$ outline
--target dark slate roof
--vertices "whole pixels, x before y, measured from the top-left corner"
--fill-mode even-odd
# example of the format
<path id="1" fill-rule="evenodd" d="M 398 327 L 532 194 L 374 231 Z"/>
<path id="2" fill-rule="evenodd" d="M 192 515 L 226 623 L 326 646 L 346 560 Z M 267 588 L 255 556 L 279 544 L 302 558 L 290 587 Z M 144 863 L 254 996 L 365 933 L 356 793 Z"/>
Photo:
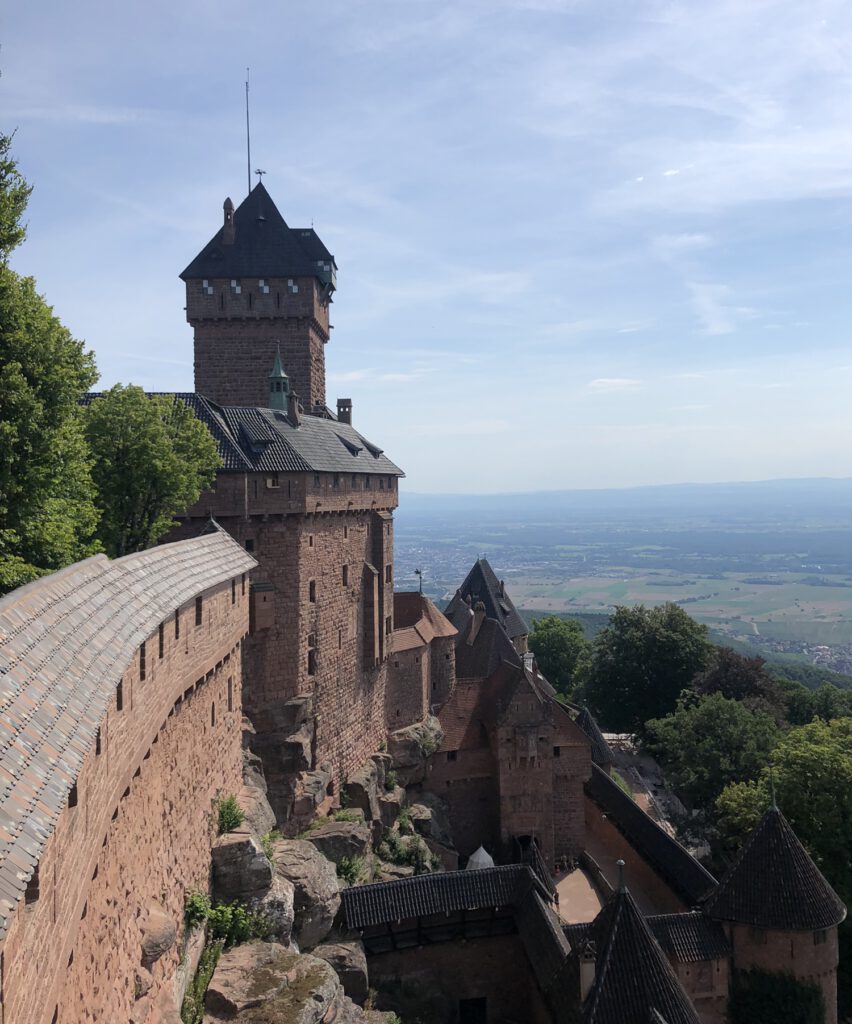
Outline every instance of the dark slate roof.
<path id="1" fill-rule="evenodd" d="M 702 962 L 730 957 L 731 949 L 721 925 L 704 914 L 697 912 L 648 916 L 647 922 L 659 944 L 669 958 L 682 963 Z"/>
<path id="2" fill-rule="evenodd" d="M 347 927 L 355 929 L 440 913 L 486 908 L 514 906 L 518 900 L 531 891 L 540 889 L 540 885 L 526 865 L 507 865 L 487 869 L 427 874 L 391 881 L 346 888 L 340 892 Z"/>
<path id="3" fill-rule="evenodd" d="M 473 623 L 473 615 L 467 605 L 462 602 L 452 613 L 444 613 L 459 633 L 456 642 L 456 675 L 458 679 L 473 678 L 490 678 L 504 662 L 510 665 L 516 670 L 518 677 L 523 673 L 523 661 L 502 626 L 495 619 L 486 618 L 482 623 L 473 642 L 468 643 Z"/>
<path id="4" fill-rule="evenodd" d="M 591 776 L 585 787 L 587 794 L 618 828 L 633 847 L 689 907 L 697 905 L 717 883 L 713 876 L 690 855 L 685 848 L 664 830 L 599 767 L 593 763 Z"/>
<path id="5" fill-rule="evenodd" d="M 705 912 L 717 919 L 746 924 L 765 929 L 797 931 L 820 930 L 835 926 L 845 919 L 846 908 L 814 863 L 780 810 L 773 806 L 766 814 L 741 849 L 726 876 L 705 902 Z"/>
<path id="6" fill-rule="evenodd" d="M 105 715 L 116 686 L 142 643 L 173 610 L 203 591 L 257 566 L 255 560 L 219 528 L 194 539 L 157 547 L 113 561 L 101 554 L 43 578 L 0 598 L 0 938 L 5 932 L 9 917 L 21 899 Z"/>
<path id="7" fill-rule="evenodd" d="M 699 1018 L 660 946 L 628 891 L 622 890 L 614 894 L 591 925 L 590 936 L 596 947 L 595 982 L 584 1006 L 583 1024 L 649 1024 L 655 1012 L 668 1024 L 699 1024 Z"/>
<path id="8" fill-rule="evenodd" d="M 182 279 L 322 276 L 336 269 L 334 260 L 313 229 L 289 228 L 262 183 L 258 183 L 236 210 L 234 216 L 235 236 L 232 244 L 224 244 L 222 227 L 180 275 Z"/>
<path id="9" fill-rule="evenodd" d="M 603 768 L 613 763 L 613 756 L 611 750 L 600 729 L 595 719 L 585 706 L 577 716 L 575 722 L 591 741 L 592 745 L 592 761 Z"/>
<path id="10" fill-rule="evenodd" d="M 218 444 L 223 472 L 264 472 L 273 473 L 328 472 L 404 476 L 403 472 L 375 445 L 368 441 L 351 426 L 331 418 L 302 414 L 298 427 L 293 426 L 284 412 L 265 408 L 219 406 L 201 395 L 193 393 L 175 393 L 174 397 L 188 405 L 199 419 L 207 425 Z M 101 396 L 92 392 L 81 401 L 87 405 Z"/>
<path id="11" fill-rule="evenodd" d="M 455 608 L 458 604 L 465 605 L 468 596 L 474 606 L 478 600 L 484 603 L 487 616 L 498 621 L 512 640 L 529 632 L 529 628 L 514 606 L 505 589 L 501 592 L 500 582 L 486 559 L 481 557 L 475 563 L 445 612 L 449 616 L 450 610 Z"/>

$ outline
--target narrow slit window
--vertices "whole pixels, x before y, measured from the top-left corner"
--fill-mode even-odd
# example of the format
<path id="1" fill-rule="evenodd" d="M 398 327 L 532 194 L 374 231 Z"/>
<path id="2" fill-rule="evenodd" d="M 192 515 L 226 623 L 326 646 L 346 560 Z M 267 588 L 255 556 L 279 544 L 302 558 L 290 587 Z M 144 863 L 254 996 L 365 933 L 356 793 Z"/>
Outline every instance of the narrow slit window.
<path id="1" fill-rule="evenodd" d="M 316 602 L 316 581 L 312 579 L 309 583 L 309 600 L 312 604 Z"/>
<path id="2" fill-rule="evenodd" d="M 232 578 L 231 583 L 231 601 L 232 605 L 236 603 L 236 580 Z"/>
<path id="3" fill-rule="evenodd" d="M 144 681 L 146 678 L 146 645 L 144 640 L 140 646 L 139 675 L 140 681 Z"/>
<path id="4" fill-rule="evenodd" d="M 215 727 L 216 723 L 216 715 L 215 702 L 211 702 L 211 727 Z"/>
<path id="5" fill-rule="evenodd" d="M 164 623 L 160 623 L 159 627 L 158 640 L 158 655 L 161 660 L 164 656 L 164 636 L 165 630 Z"/>
<path id="6" fill-rule="evenodd" d="M 199 595 L 195 600 L 195 623 L 196 627 L 202 625 L 203 617 L 203 598 Z"/>
<path id="7" fill-rule="evenodd" d="M 349 568 L 347 564 L 342 567 L 342 585 L 345 587 L 349 585 Z"/>
<path id="8" fill-rule="evenodd" d="M 175 614 L 175 638 L 179 640 L 180 634 L 180 613 L 179 609 L 176 609 Z"/>
<path id="9" fill-rule="evenodd" d="M 120 712 L 123 710 L 123 705 L 124 701 L 123 696 L 123 681 L 119 681 L 116 688 L 116 710 Z"/>
<path id="10" fill-rule="evenodd" d="M 227 695 L 228 693 L 227 701 L 228 711 L 231 712 L 233 711 L 233 678 L 229 676 L 227 684 Z"/>
<path id="11" fill-rule="evenodd" d="M 69 791 L 68 798 L 68 807 L 73 808 L 77 806 L 78 802 L 78 787 L 76 781 Z"/>
<path id="12" fill-rule="evenodd" d="M 98 728 L 96 733 L 95 744 L 95 752 L 96 756 L 101 755 L 102 751 L 102 733 L 100 728 Z"/>
<path id="13" fill-rule="evenodd" d="M 36 902 L 39 897 L 40 880 L 39 877 L 39 865 L 36 865 L 33 873 L 26 885 L 25 896 L 25 904 L 29 905 Z"/>

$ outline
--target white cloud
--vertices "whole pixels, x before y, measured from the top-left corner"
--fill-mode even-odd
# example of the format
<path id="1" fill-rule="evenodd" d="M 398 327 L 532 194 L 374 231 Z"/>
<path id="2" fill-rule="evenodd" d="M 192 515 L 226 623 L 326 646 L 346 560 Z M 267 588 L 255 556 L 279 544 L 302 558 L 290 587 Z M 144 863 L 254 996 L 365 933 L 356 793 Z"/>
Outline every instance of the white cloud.
<path id="1" fill-rule="evenodd" d="M 597 393 L 620 393 L 640 390 L 644 384 L 641 380 L 630 378 L 597 378 L 590 381 L 587 386 L 590 391 Z"/>

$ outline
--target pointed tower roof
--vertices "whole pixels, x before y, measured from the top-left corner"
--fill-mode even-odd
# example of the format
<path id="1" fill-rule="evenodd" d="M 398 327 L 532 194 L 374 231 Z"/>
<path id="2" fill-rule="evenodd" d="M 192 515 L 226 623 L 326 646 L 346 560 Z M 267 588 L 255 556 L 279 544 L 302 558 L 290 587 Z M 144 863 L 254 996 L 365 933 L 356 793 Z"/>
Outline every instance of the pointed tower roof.
<path id="1" fill-rule="evenodd" d="M 604 769 L 613 763 L 614 759 L 611 750 L 596 721 L 587 708 L 583 707 L 575 720 L 578 727 L 586 734 L 592 745 L 591 750 L 593 762 Z"/>
<path id="2" fill-rule="evenodd" d="M 181 279 L 264 277 L 317 277 L 326 284 L 334 286 L 336 267 L 334 260 L 313 229 L 289 228 L 263 185 L 260 181 L 233 214 L 234 233 L 232 241 L 226 240 L 224 225 L 180 275 Z"/>
<path id="3" fill-rule="evenodd" d="M 718 920 L 730 921 L 770 930 L 798 931 L 821 930 L 838 925 L 846 917 L 846 908 L 817 867 L 778 808 L 773 805 L 744 844 L 727 874 L 705 902 L 705 913 Z"/>
<path id="4" fill-rule="evenodd" d="M 283 368 L 280 352 L 280 346 L 278 346 L 276 352 L 272 369 L 269 375 L 269 380 L 277 380 L 288 379 L 287 375 Z"/>
<path id="5" fill-rule="evenodd" d="M 583 1024 L 648 1024 L 662 1021 L 666 1024 L 699 1024 L 698 1016 L 661 948 L 657 942 L 628 890 L 622 886 L 613 895 L 592 924 L 589 937 L 596 945 L 595 981 L 585 1003 L 582 1019 Z"/>
<path id="6" fill-rule="evenodd" d="M 486 558 L 479 558 L 475 563 L 445 612 L 449 615 L 458 603 L 464 604 L 467 598 L 474 604 L 478 601 L 482 601 L 485 607 L 487 617 L 498 621 L 512 640 L 529 632 L 529 628 L 517 611 L 502 584 L 498 579 Z"/>

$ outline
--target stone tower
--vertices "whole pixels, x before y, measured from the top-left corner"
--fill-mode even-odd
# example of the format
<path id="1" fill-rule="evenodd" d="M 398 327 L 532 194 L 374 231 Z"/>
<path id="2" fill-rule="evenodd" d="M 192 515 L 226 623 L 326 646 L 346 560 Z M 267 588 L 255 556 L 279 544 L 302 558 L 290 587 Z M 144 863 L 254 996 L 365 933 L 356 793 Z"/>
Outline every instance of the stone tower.
<path id="1" fill-rule="evenodd" d="M 194 330 L 195 391 L 223 406 L 266 407 L 269 401 L 269 372 L 279 348 L 291 388 L 308 412 L 326 405 L 324 347 L 329 338 L 329 307 L 336 284 L 336 262 L 312 228 L 289 228 L 262 183 L 258 183 L 236 211 L 230 199 L 225 200 L 222 227 L 180 276 L 186 285 L 186 315 Z"/>

